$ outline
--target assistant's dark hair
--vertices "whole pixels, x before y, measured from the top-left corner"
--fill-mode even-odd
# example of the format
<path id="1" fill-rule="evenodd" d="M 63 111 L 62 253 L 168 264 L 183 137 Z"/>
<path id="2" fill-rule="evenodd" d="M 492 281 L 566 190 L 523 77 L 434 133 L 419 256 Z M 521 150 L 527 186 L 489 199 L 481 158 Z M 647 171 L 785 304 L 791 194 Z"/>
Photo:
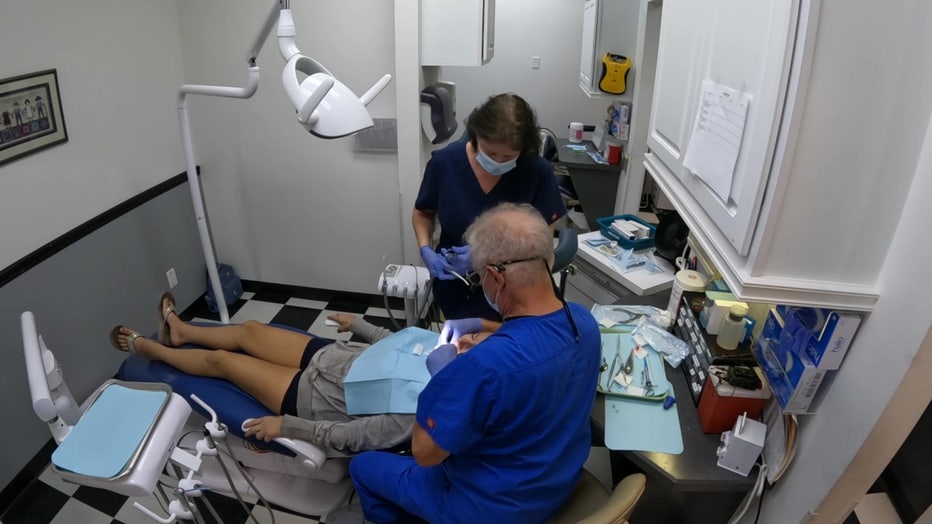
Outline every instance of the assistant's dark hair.
<path id="1" fill-rule="evenodd" d="M 513 93 L 504 93 L 489 97 L 483 104 L 473 109 L 466 121 L 466 129 L 469 142 L 475 147 L 479 138 L 491 143 L 504 144 L 517 151 L 521 151 L 521 155 L 535 156 L 539 154 L 540 145 L 539 128 L 535 112 L 523 98 Z"/>

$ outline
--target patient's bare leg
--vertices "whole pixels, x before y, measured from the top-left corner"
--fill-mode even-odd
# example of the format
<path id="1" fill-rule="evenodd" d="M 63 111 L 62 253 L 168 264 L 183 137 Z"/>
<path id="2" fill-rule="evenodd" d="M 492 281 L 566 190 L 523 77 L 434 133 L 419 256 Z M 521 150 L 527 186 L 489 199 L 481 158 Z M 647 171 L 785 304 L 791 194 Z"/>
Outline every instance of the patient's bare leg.
<path id="1" fill-rule="evenodd" d="M 169 326 L 172 345 L 179 346 L 187 343 L 200 345 L 210 349 L 241 350 L 255 357 L 273 363 L 298 368 L 306 346 L 312 337 L 308 334 L 278 328 L 253 321 L 248 321 L 239 325 L 227 325 L 215 327 L 205 327 L 195 326 L 184 322 L 175 314 L 170 314 L 167 320 Z M 168 304 L 163 302 L 163 309 Z"/>
<path id="2" fill-rule="evenodd" d="M 279 413 L 285 393 L 296 373 L 300 372 L 297 363 L 293 366 L 283 365 L 248 355 L 226 351 L 191 349 L 183 349 L 167 347 L 155 340 L 141 337 L 135 339 L 134 347 L 138 355 L 164 362 L 192 375 L 221 378 L 228 380 L 250 394 L 275 413 Z M 117 340 L 121 348 L 128 349 L 127 337 L 134 331 L 122 326 Z M 208 331 L 225 330 L 239 326 L 226 326 L 219 328 L 202 328 Z"/>

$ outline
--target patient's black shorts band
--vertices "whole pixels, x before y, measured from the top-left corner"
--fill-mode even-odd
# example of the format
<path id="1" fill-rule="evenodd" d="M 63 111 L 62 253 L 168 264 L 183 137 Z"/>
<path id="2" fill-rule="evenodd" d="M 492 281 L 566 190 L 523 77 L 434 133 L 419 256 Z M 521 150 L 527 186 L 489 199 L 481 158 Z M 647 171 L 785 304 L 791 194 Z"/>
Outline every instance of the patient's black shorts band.
<path id="1" fill-rule="evenodd" d="M 320 349 L 333 343 L 333 340 L 319 337 L 312 337 L 307 344 L 301 359 L 301 368 L 294 376 L 283 398 L 280 413 L 283 415 L 288 415 L 297 416 L 297 398 L 299 381 L 304 371 L 309 365 L 313 357 Z"/>

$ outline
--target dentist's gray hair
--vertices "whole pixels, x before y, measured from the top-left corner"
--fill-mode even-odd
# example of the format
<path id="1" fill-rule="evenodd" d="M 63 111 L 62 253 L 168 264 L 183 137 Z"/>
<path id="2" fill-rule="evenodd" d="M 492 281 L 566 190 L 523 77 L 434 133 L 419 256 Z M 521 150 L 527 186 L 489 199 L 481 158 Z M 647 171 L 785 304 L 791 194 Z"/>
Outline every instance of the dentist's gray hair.
<path id="1" fill-rule="evenodd" d="M 551 268 L 553 264 L 553 232 L 536 208 L 528 204 L 502 203 L 478 216 L 464 234 L 464 238 L 469 246 L 474 269 L 481 274 L 487 265 L 531 259 L 527 262 L 508 267 L 507 272 L 515 277 L 509 279 L 514 284 L 519 284 L 540 269 L 546 260 L 547 268 Z"/>

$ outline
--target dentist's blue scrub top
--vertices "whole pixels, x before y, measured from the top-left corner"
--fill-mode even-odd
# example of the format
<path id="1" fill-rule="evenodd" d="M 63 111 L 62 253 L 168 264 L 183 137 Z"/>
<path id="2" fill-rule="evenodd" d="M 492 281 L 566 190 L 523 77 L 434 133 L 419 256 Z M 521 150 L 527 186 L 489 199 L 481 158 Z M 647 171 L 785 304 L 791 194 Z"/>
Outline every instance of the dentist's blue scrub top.
<path id="1" fill-rule="evenodd" d="M 534 206 L 549 224 L 565 215 L 566 211 L 550 162 L 538 156 L 521 156 L 512 170 L 502 175 L 500 180 L 488 194 L 483 191 L 468 161 L 465 141 L 458 141 L 434 152 L 426 167 L 415 206 L 418 210 L 436 212 L 441 231 L 437 249 L 464 245 L 463 235 L 468 227 L 481 213 L 503 202 L 528 203 Z M 473 292 L 459 280 L 433 280 L 434 296 L 447 318 L 482 317 L 497 321 L 501 318 L 486 303 L 481 291 Z"/>
<path id="2" fill-rule="evenodd" d="M 590 450 L 590 414 L 594 400 L 600 360 L 600 337 L 597 324 L 591 314 L 579 304 L 569 303 L 580 337 L 577 343 L 564 309 L 539 317 L 524 317 L 507 320 L 499 331 L 468 352 L 458 357 L 433 377 L 418 398 L 417 421 L 450 456 L 439 465 L 449 483 L 449 489 L 444 491 L 444 513 L 457 522 L 544 522 L 556 512 L 571 493 Z M 440 487 L 423 486 L 435 496 Z"/>

